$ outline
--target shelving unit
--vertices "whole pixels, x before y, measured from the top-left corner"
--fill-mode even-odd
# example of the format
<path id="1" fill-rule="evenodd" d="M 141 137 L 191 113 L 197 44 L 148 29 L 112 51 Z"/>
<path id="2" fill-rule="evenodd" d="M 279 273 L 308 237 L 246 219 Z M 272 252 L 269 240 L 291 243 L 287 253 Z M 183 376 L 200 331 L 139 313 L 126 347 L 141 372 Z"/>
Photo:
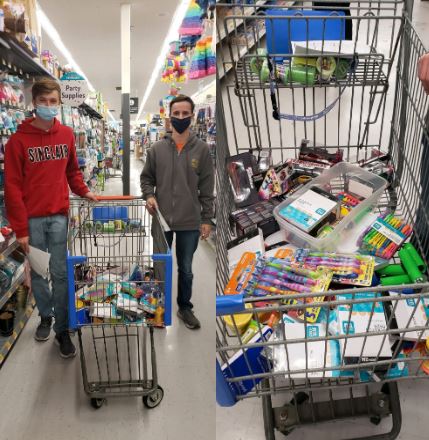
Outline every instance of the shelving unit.
<path id="1" fill-rule="evenodd" d="M 233 21 L 227 21 L 227 28 L 225 31 L 225 25 L 222 23 L 219 28 L 218 41 L 225 39 L 227 35 L 231 34 L 234 30 L 239 26 L 243 24 L 243 19 L 237 19 Z M 257 7 L 267 4 L 267 0 L 257 0 L 254 8 L 249 8 L 251 7 L 246 8 L 243 15 L 248 16 L 254 15 L 257 10 Z"/>
<path id="2" fill-rule="evenodd" d="M 3 66 L 7 68 L 10 73 L 23 76 L 27 78 L 38 76 L 47 76 L 53 78 L 53 77 L 49 71 L 36 61 L 37 56 L 24 45 L 20 43 L 12 36 L 4 32 L 0 32 L 0 60 Z"/>
<path id="3" fill-rule="evenodd" d="M 217 47 L 217 67 L 220 79 L 224 78 L 229 73 L 236 63 L 249 53 L 266 34 L 266 28 L 262 26 L 255 30 L 254 35 L 250 38 L 246 37 L 246 44 L 232 53 L 232 59 L 228 44 L 228 38 L 232 38 L 232 33 L 237 31 L 244 23 L 244 19 L 239 18 L 226 20 L 226 31 L 223 20 L 219 20 L 217 36 L 218 36 Z M 269 4 L 268 0 L 258 0 L 254 5 L 245 7 L 243 12 L 240 15 L 247 17 L 251 17 L 266 8 L 261 7 Z M 295 1 L 282 1 L 282 5 L 290 6 L 294 5 Z"/>
<path id="4" fill-rule="evenodd" d="M 13 347 L 25 326 L 32 314 L 35 304 L 34 298 L 31 298 L 28 303 L 25 309 L 20 310 L 16 313 L 15 317 L 15 321 L 14 330 L 11 336 L 5 337 L 0 336 L 0 368 Z"/>

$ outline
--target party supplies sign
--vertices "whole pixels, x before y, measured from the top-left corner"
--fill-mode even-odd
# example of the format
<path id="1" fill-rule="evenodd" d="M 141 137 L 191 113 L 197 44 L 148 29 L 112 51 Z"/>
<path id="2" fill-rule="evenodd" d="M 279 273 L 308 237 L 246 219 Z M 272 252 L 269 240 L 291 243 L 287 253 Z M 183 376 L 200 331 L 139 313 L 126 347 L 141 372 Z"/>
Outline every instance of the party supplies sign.
<path id="1" fill-rule="evenodd" d="M 75 72 L 67 72 L 62 76 L 60 80 L 61 92 L 61 97 L 62 103 L 70 106 L 77 107 L 84 103 L 88 95 L 88 85 L 85 79 L 80 75 Z"/>

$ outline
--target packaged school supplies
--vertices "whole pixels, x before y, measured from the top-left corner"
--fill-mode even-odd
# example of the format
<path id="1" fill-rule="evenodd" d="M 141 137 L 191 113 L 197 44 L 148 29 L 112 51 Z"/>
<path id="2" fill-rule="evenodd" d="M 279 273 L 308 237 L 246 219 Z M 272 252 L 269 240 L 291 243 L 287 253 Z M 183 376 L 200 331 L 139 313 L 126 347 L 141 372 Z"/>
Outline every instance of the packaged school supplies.
<path id="1" fill-rule="evenodd" d="M 289 305 L 302 304 L 309 304 L 308 307 L 289 311 L 289 314 L 297 319 L 315 323 L 320 311 L 320 307 L 311 306 L 311 303 L 321 303 L 324 299 L 323 294 L 316 297 L 305 298 L 305 294 L 327 291 L 332 278 L 332 272 L 323 270 L 316 272 L 296 266 L 292 267 L 288 261 L 274 258 L 258 258 L 252 253 L 245 253 L 237 265 L 225 289 L 224 293 L 228 295 L 235 294 L 244 294 L 248 296 L 258 296 L 263 297 L 273 295 L 284 295 L 282 302 Z M 288 295 L 296 295 L 302 293 L 303 299 L 289 299 Z"/>
<path id="2" fill-rule="evenodd" d="M 253 376 L 271 371 L 271 364 L 266 356 L 267 350 L 263 347 L 248 347 L 248 348 L 238 350 L 231 359 L 221 367 L 222 373 L 226 379 L 235 378 L 252 375 Z M 246 395 L 263 379 L 253 378 L 234 382 L 230 382 L 230 386 L 235 395 Z M 264 326 L 248 343 L 253 344 L 268 341 L 273 331 L 269 326 Z"/>
<path id="3" fill-rule="evenodd" d="M 428 327 L 429 323 L 429 302 L 427 298 L 407 298 L 407 294 L 402 294 L 399 292 L 390 291 L 389 293 L 391 297 L 397 299 L 393 303 L 393 309 L 395 313 L 396 322 L 399 329 L 405 329 L 421 327 Z M 398 337 L 408 341 L 423 341 L 429 337 L 429 330 L 425 330 L 417 331 L 416 330 L 403 332 L 398 333 Z"/>
<path id="4" fill-rule="evenodd" d="M 412 230 L 411 226 L 392 214 L 385 214 L 381 216 L 365 231 L 360 240 L 360 246 L 363 253 L 367 253 L 386 259 L 390 259 L 404 242 L 411 234 Z"/>
<path id="5" fill-rule="evenodd" d="M 374 207 L 387 184 L 385 180 L 354 165 L 344 162 L 339 162 L 328 169 L 301 188 L 291 196 L 289 195 L 279 206 L 275 208 L 273 214 L 279 224 L 280 228 L 284 229 L 287 235 L 286 240 L 298 247 L 334 252 L 347 236 L 349 229 L 358 222 L 362 216 Z M 334 197 L 336 205 L 341 205 L 337 197 L 340 192 L 344 192 L 361 201 L 358 205 L 351 209 L 349 214 L 342 216 L 333 214 L 328 217 L 325 212 L 326 207 L 312 203 L 310 214 L 314 212 L 313 206 L 322 207 L 319 215 L 309 220 L 314 228 L 307 227 L 309 221 L 306 217 L 301 215 L 298 221 L 292 222 L 285 219 L 282 213 L 288 214 L 287 208 L 298 199 L 302 200 L 302 205 L 308 209 L 301 197 L 314 188 L 319 188 Z M 319 230 L 325 222 L 334 227 L 334 231 L 320 238 L 316 236 Z M 297 223 L 306 223 L 306 227 L 297 226 Z M 334 201 L 323 197 L 322 200 Z M 322 215 L 326 215 L 325 219 L 321 219 Z"/>
<path id="6" fill-rule="evenodd" d="M 365 255 L 353 254 L 344 254 L 317 252 L 307 249 L 296 249 L 294 256 L 294 260 L 305 267 L 313 269 L 324 268 L 333 272 L 333 276 L 332 281 L 337 283 L 361 286 L 371 286 L 374 272 L 375 263 L 373 257 Z"/>
<path id="7" fill-rule="evenodd" d="M 344 362 L 349 364 L 359 362 L 368 362 L 391 358 L 392 354 L 388 335 L 384 334 L 378 335 L 370 333 L 387 331 L 387 325 L 383 305 L 379 302 L 374 300 L 377 296 L 372 292 L 367 293 L 345 294 L 336 294 L 337 301 L 351 301 L 355 299 L 364 299 L 368 298 L 368 302 L 350 304 L 350 303 L 337 306 L 338 326 L 338 331 L 340 335 L 353 335 L 359 333 L 365 334 L 365 336 L 359 337 L 349 337 L 345 339 L 340 339 L 341 353 L 344 358 Z"/>
<path id="8" fill-rule="evenodd" d="M 296 226 L 303 231 L 308 233 L 316 227 L 331 214 L 334 214 L 337 219 L 337 211 L 339 204 L 336 198 L 332 195 L 315 186 L 313 186 L 306 191 L 285 207 L 279 210 L 279 214 L 283 219 Z"/>
<path id="9" fill-rule="evenodd" d="M 99 285 L 94 284 L 93 286 L 87 287 L 82 288 L 79 292 L 78 298 L 84 301 L 104 302 L 107 298 L 111 297 L 116 294 L 118 290 L 116 287 L 116 283 L 103 283 Z"/>
<path id="10" fill-rule="evenodd" d="M 251 205 L 259 201 L 258 195 L 251 178 L 256 169 L 256 161 L 253 155 L 249 153 L 242 153 L 237 155 L 228 157 L 226 165 L 235 203 L 237 207 L 243 207 Z"/>
<path id="11" fill-rule="evenodd" d="M 267 200 L 273 197 L 277 196 L 281 194 L 281 186 L 278 178 L 276 173 L 274 169 L 270 168 L 266 173 L 258 193 L 261 200 Z"/>
<path id="12" fill-rule="evenodd" d="M 324 269 L 315 271 L 310 270 L 291 262 L 286 259 L 276 258 L 267 258 L 262 267 L 255 268 L 261 276 L 253 292 L 254 294 L 258 294 L 270 292 L 274 294 L 282 294 L 286 295 L 282 302 L 289 305 L 301 304 L 305 303 L 310 304 L 309 307 L 288 311 L 289 316 L 302 321 L 313 323 L 317 321 L 320 311 L 320 306 L 312 306 L 311 303 L 320 303 L 324 301 L 324 297 L 323 292 L 328 289 L 332 279 L 332 272 Z M 286 297 L 291 294 L 295 295 L 302 292 L 304 298 L 293 299 Z M 305 294 L 315 293 L 320 292 L 321 296 L 311 297 L 305 297 Z M 277 255 L 282 255 L 283 251 L 279 251 Z M 266 284 L 266 287 L 260 287 Z"/>
<path id="13" fill-rule="evenodd" d="M 274 339 L 286 340 L 288 344 L 274 345 L 272 349 L 273 364 L 275 372 L 286 371 L 285 379 L 331 377 L 338 377 L 341 373 L 333 368 L 341 365 L 340 352 L 339 344 L 338 340 L 328 340 L 312 341 L 312 339 L 326 336 L 326 323 L 320 323 L 306 324 L 302 322 L 297 322 L 289 316 L 285 314 L 283 317 L 285 335 L 281 334 L 276 338 L 276 334 L 273 335 Z M 307 342 L 295 343 L 294 340 L 301 339 L 307 338 Z M 326 368 L 331 370 L 323 371 L 309 371 L 320 368 Z M 298 370 L 307 370 L 307 372 L 293 373 Z"/>

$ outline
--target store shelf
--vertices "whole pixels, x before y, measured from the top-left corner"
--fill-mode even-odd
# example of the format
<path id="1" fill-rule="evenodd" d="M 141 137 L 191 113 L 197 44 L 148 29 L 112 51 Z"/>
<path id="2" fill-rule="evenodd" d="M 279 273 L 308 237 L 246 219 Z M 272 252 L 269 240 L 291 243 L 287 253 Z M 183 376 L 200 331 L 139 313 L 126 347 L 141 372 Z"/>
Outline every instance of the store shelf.
<path id="1" fill-rule="evenodd" d="M 221 52 L 221 55 L 216 58 L 220 61 L 217 66 L 220 79 L 224 78 L 228 72 L 232 69 L 234 64 L 238 62 L 243 57 L 266 35 L 266 27 L 261 27 L 256 38 L 246 45 L 242 47 L 237 51 L 235 45 L 233 52 L 234 57 L 232 61 L 230 58 L 230 52 L 227 44 L 218 44 L 226 38 L 226 33 L 218 42 L 217 53 Z M 241 24 L 243 23 L 244 19 L 237 19 L 235 20 L 229 20 L 228 29 L 228 35 Z M 293 0 L 294 1 L 288 1 L 282 2 L 282 6 L 292 7 L 297 1 Z M 251 17 L 255 11 L 255 7 L 249 8 L 251 12 L 242 14 L 243 16 Z M 257 2 L 257 6 L 262 6 L 268 3 L 268 0 L 262 1 L 263 0 Z M 275 5 L 271 6 L 275 8 Z"/>
<path id="2" fill-rule="evenodd" d="M 220 66 L 218 66 L 219 74 L 219 78 L 222 78 L 232 69 L 233 65 L 246 55 L 260 40 L 266 33 L 266 27 L 260 29 L 256 38 L 250 44 L 241 47 L 238 51 L 234 49 L 234 58 L 232 61 L 230 58 L 230 54 L 227 46 L 223 46 L 221 50 L 222 50 L 222 56 L 218 59 L 220 59 Z"/>
<path id="3" fill-rule="evenodd" d="M 15 323 L 14 330 L 11 336 L 5 337 L 0 336 L 0 368 L 16 342 L 22 331 L 32 314 L 35 304 L 34 298 L 31 298 L 26 308 L 17 312 L 15 318 Z"/>
<path id="4" fill-rule="evenodd" d="M 4 242 L 0 243 L 0 255 L 4 257 L 6 257 L 16 249 L 18 248 L 18 243 L 16 240 L 15 235 L 13 235 L 4 239 L 6 240 Z"/>
<path id="5" fill-rule="evenodd" d="M 5 293 L 0 295 L 0 310 L 12 296 L 15 292 L 17 288 L 21 285 L 24 280 L 25 272 L 24 264 L 22 264 L 17 271 L 13 279 L 10 287 Z"/>
<path id="6" fill-rule="evenodd" d="M 52 74 L 40 64 L 37 61 L 37 55 L 32 52 L 24 45 L 20 43 L 12 36 L 4 32 L 0 32 L 0 62 L 5 66 L 13 73 L 30 76 L 46 76 L 54 78 Z"/>
<path id="7" fill-rule="evenodd" d="M 242 19 L 238 19 L 234 20 L 226 20 L 227 25 L 227 29 L 226 31 L 224 23 L 221 24 L 219 30 L 219 39 L 217 44 L 224 39 L 233 31 L 239 27 L 245 21 Z M 258 0 L 254 6 L 255 7 L 246 7 L 244 11 L 241 15 L 248 17 L 254 15 L 257 11 L 257 7 L 266 4 L 268 0 Z M 228 16 L 225 16 L 224 19 L 228 18 Z M 237 8 L 241 9 L 238 5 Z"/>

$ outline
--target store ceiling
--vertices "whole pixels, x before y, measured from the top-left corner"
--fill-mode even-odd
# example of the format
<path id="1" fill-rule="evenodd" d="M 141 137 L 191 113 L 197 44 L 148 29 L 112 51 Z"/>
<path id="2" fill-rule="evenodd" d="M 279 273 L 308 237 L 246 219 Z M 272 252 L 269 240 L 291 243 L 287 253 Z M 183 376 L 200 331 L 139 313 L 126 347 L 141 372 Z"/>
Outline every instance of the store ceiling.
<path id="1" fill-rule="evenodd" d="M 121 85 L 120 46 L 120 6 L 123 0 L 58 0 L 38 0 L 41 7 L 59 33 L 63 42 L 95 88 L 101 92 L 116 119 L 121 112 L 121 92 L 115 89 Z M 158 56 L 166 36 L 179 0 L 130 0 L 131 10 L 131 96 L 138 96 L 141 102 Z M 159 112 L 159 101 L 169 93 L 167 84 L 157 81 L 148 100 L 144 110 L 153 113 Z M 182 92 L 191 96 L 215 78 L 212 76 L 199 81 L 190 81 L 182 87 Z M 50 50 L 58 56 L 60 62 L 64 64 L 65 60 L 48 36 L 42 31 L 42 48 Z"/>

